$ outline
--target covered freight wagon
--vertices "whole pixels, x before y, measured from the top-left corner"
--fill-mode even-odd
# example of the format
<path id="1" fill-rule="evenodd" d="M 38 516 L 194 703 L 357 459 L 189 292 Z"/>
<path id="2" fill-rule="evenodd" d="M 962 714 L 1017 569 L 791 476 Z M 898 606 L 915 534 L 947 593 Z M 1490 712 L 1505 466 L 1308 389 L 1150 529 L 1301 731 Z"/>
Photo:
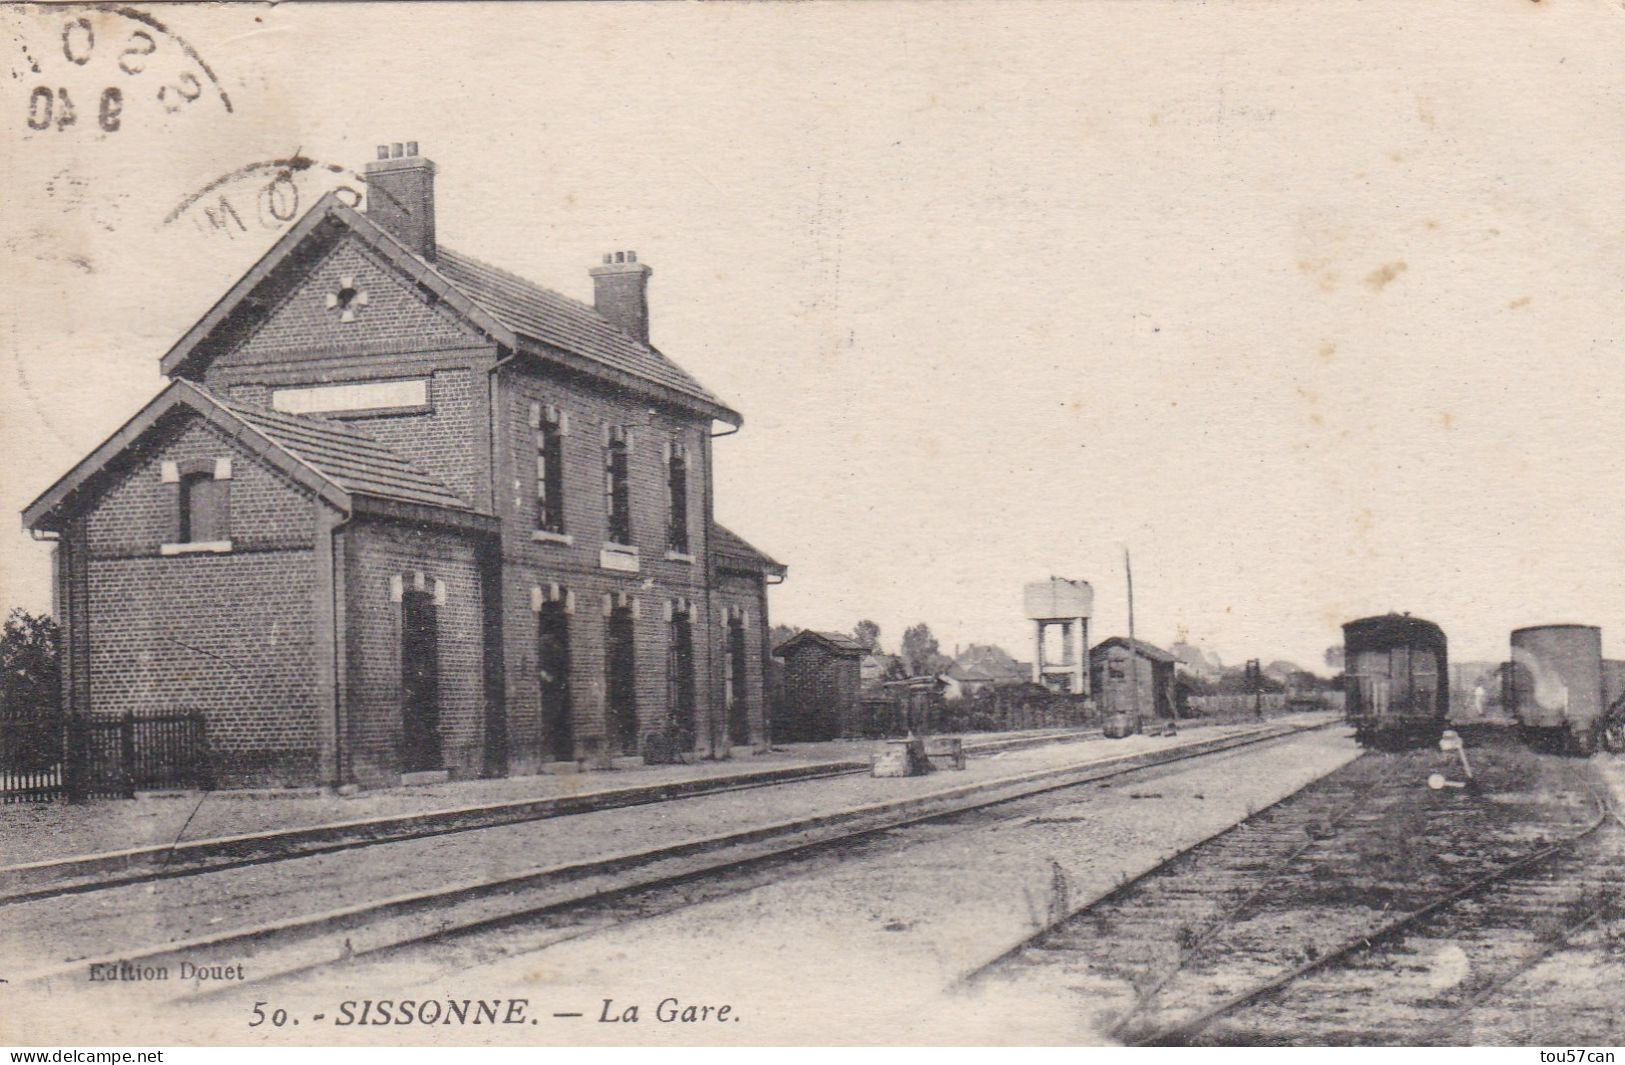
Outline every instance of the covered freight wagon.
<path id="1" fill-rule="evenodd" d="M 1522 628 L 1511 632 L 1511 705 L 1520 727 L 1533 742 L 1561 743 L 1580 755 L 1592 754 L 1601 738 L 1604 710 L 1601 630 L 1593 625 L 1557 624 Z"/>
<path id="2" fill-rule="evenodd" d="M 1345 676 L 1345 719 L 1356 728 L 1356 740 L 1365 745 L 1386 745 L 1436 741 L 1441 735 L 1449 704 L 1447 644 L 1443 630 L 1434 623 L 1405 614 L 1388 614 L 1344 623 Z"/>

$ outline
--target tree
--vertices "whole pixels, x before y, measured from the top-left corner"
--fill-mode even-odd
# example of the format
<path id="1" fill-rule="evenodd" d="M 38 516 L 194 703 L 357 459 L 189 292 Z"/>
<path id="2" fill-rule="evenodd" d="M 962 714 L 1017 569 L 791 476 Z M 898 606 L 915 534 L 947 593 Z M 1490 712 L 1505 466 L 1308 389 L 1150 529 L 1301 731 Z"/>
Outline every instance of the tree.
<path id="1" fill-rule="evenodd" d="M 868 619 L 862 619 L 854 626 L 853 633 L 854 639 L 872 653 L 878 653 L 879 649 L 880 627 L 876 622 Z"/>
<path id="2" fill-rule="evenodd" d="M 25 709 L 47 715 L 60 704 L 60 628 L 49 615 L 32 615 L 20 609 L 14 609 L 5 621 L 0 643 L 0 700 L 5 706 Z"/>
<path id="3" fill-rule="evenodd" d="M 1026 676 L 1028 671 L 1020 669 L 1016 659 L 1000 646 L 989 644 L 979 644 L 973 643 L 966 646 L 963 652 L 954 658 L 962 666 L 981 668 L 995 677 Z"/>
<path id="4" fill-rule="evenodd" d="M 780 646 L 798 634 L 802 630 L 781 624 L 775 624 L 770 627 L 769 638 L 769 651 L 775 651 Z"/>
<path id="5" fill-rule="evenodd" d="M 902 635 L 901 656 L 911 675 L 932 675 L 945 669 L 951 662 L 942 655 L 937 641 L 926 623 L 922 622 L 906 629 Z"/>
<path id="6" fill-rule="evenodd" d="M 60 670 L 60 629 L 49 615 L 34 616 L 15 608 L 5 621 L 0 639 L 0 706 L 6 710 L 4 726 L 10 730 L 7 743 L 12 768 L 26 772 L 42 772 L 59 763 L 62 753 Z"/>
<path id="7" fill-rule="evenodd" d="M 1345 654 L 1343 645 L 1331 646 L 1325 651 L 1324 660 L 1327 667 L 1337 671 L 1343 670 L 1345 665 Z"/>

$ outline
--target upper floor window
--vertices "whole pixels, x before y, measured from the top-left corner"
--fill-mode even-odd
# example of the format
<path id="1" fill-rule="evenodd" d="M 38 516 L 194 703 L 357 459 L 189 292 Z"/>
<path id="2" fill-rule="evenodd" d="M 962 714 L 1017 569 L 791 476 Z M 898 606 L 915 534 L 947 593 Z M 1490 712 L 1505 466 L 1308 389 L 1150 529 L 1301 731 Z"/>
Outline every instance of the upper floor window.
<path id="1" fill-rule="evenodd" d="M 229 459 L 195 459 L 177 463 L 162 463 L 162 480 L 176 485 L 172 540 L 162 545 L 162 554 L 177 554 L 199 551 L 225 551 L 230 549 L 229 510 L 229 489 L 231 482 L 231 464 Z"/>
<path id="2" fill-rule="evenodd" d="M 177 542 L 188 543 L 223 540 L 227 538 L 224 517 L 225 490 L 229 482 L 217 481 L 211 472 L 185 473 L 180 480 Z"/>
<path id="3" fill-rule="evenodd" d="M 608 527 L 608 539 L 612 544 L 632 546 L 632 529 L 630 487 L 630 462 L 631 440 L 625 428 L 611 427 L 607 435 L 605 475 Z"/>
<path id="4" fill-rule="evenodd" d="M 537 530 L 562 536 L 566 531 L 564 512 L 564 471 L 563 448 L 564 424 L 558 411 L 551 407 L 543 409 L 536 421 L 536 464 Z"/>
<path id="5" fill-rule="evenodd" d="M 690 554 L 688 499 L 688 480 L 689 458 L 686 446 L 674 442 L 670 447 L 667 460 L 668 530 L 668 548 L 671 552 L 683 555 Z"/>

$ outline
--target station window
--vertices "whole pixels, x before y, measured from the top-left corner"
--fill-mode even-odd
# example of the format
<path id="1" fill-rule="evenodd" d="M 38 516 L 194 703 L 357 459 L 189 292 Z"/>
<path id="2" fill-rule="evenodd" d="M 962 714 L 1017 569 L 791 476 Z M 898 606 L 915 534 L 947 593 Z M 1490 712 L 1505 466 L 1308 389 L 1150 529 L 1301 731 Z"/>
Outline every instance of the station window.
<path id="1" fill-rule="evenodd" d="M 725 668 L 725 701 L 730 742 L 734 744 L 749 743 L 749 709 L 747 701 L 747 656 L 745 623 L 742 615 L 734 614 L 728 620 L 724 652 Z"/>
<path id="2" fill-rule="evenodd" d="M 689 459 L 686 447 L 680 444 L 673 444 L 670 449 L 667 465 L 668 523 L 668 550 L 683 555 L 690 554 L 688 499 L 688 477 Z"/>
<path id="3" fill-rule="evenodd" d="M 439 642 L 438 615 L 434 595 L 428 591 L 408 590 L 402 594 L 401 662 L 402 766 L 407 772 L 437 769 L 441 764 L 440 711 Z"/>
<path id="4" fill-rule="evenodd" d="M 607 703 L 611 748 L 622 753 L 634 753 L 638 748 L 638 720 L 634 616 L 626 606 L 613 609 L 607 621 L 605 662 Z"/>
<path id="5" fill-rule="evenodd" d="M 173 536 L 162 548 L 163 554 L 178 554 L 196 551 L 228 551 L 230 547 L 229 495 L 231 480 L 230 460 L 195 459 L 162 463 L 162 480 L 174 484 Z"/>
<path id="6" fill-rule="evenodd" d="M 691 741 L 696 727 L 696 695 L 693 628 L 691 616 L 686 607 L 674 611 L 669 625 L 668 642 L 668 706 L 672 724 Z"/>
<path id="7" fill-rule="evenodd" d="M 196 472 L 183 475 L 180 483 L 178 527 L 177 541 L 183 543 L 218 541 L 228 539 L 225 517 L 226 493 L 230 482 L 216 480 L 211 472 Z"/>
<path id="8" fill-rule="evenodd" d="M 566 531 L 564 518 L 563 435 L 558 420 L 543 418 L 536 432 L 536 465 L 537 527 L 540 531 L 562 535 Z"/>
<path id="9" fill-rule="evenodd" d="M 632 528 L 630 498 L 630 442 L 624 429 L 611 429 L 607 443 L 605 473 L 608 540 L 615 545 L 632 546 Z"/>

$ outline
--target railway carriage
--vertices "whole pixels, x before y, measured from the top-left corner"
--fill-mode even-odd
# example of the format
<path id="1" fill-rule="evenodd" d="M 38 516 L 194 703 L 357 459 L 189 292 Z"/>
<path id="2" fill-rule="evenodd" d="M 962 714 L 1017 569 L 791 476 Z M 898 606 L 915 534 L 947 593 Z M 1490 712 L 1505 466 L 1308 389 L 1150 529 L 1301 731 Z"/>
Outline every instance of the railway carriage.
<path id="1" fill-rule="evenodd" d="M 1533 743 L 1550 748 L 1561 747 L 1584 757 L 1594 752 L 1601 740 L 1613 747 L 1625 744 L 1620 721 L 1608 721 L 1604 662 L 1601 651 L 1601 629 L 1592 625 L 1556 624 L 1522 628 L 1511 632 L 1510 701 L 1522 733 Z"/>
<path id="2" fill-rule="evenodd" d="M 1355 727 L 1357 741 L 1364 745 L 1381 746 L 1436 742 L 1442 733 L 1449 704 L 1447 646 L 1445 635 L 1437 624 L 1405 614 L 1388 614 L 1344 623 L 1346 721 Z"/>

